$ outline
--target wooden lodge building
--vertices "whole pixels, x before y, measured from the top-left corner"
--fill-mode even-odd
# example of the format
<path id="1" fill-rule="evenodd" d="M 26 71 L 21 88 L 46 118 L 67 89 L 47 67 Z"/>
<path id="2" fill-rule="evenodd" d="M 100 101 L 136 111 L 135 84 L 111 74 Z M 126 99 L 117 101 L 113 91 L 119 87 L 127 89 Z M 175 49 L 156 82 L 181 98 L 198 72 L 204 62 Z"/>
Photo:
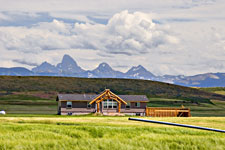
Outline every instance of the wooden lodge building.
<path id="1" fill-rule="evenodd" d="M 131 115 L 137 115 L 144 116 L 148 100 L 148 98 L 144 95 L 117 95 L 113 93 L 108 89 L 105 90 L 105 91 L 98 95 L 82 94 L 58 94 L 57 98 L 58 104 L 58 114 L 65 115 L 71 115 L 86 114 L 98 112 L 98 113 L 109 114 L 116 114 L 121 113 Z"/>
<path id="2" fill-rule="evenodd" d="M 172 116 L 174 117 L 179 115 L 180 116 L 190 116 L 190 110 L 188 109 L 182 108 L 182 110 L 175 109 L 173 108 L 169 109 L 169 111 L 167 114 L 165 109 L 156 108 L 152 109 L 149 107 L 147 107 L 147 102 L 149 102 L 149 99 L 144 95 L 117 95 L 112 92 L 108 89 L 107 89 L 98 95 L 88 94 L 58 94 L 56 101 L 58 101 L 58 114 L 63 115 L 76 115 L 94 113 L 101 113 L 105 115 L 118 115 L 125 114 L 129 115 L 146 116 L 160 117 L 165 116 Z"/>

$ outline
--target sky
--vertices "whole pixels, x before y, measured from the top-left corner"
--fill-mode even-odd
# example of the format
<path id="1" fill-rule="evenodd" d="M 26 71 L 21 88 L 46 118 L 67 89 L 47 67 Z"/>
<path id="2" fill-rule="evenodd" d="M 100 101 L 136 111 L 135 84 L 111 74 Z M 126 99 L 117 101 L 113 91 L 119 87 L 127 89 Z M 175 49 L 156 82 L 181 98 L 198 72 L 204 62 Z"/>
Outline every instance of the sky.
<path id="1" fill-rule="evenodd" d="M 61 61 L 64 54 L 68 54 L 75 59 L 79 66 L 87 70 L 92 70 L 97 67 L 100 63 L 105 62 L 109 64 L 113 69 L 125 72 L 133 66 L 141 65 L 151 72 L 156 75 L 192 75 L 210 72 L 225 72 L 225 0 L 121 0 L 18 0 L 0 0 L 0 67 L 24 67 L 31 69 L 45 61 L 55 65 Z"/>

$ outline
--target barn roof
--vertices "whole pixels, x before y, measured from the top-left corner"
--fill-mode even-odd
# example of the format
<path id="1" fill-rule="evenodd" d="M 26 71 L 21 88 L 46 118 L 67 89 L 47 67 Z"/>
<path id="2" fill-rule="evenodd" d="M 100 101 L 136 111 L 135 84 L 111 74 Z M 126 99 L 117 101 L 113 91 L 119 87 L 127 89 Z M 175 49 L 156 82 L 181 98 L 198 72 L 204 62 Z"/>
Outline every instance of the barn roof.
<path id="1" fill-rule="evenodd" d="M 80 101 L 91 101 L 97 97 L 99 95 L 91 94 L 58 94 L 57 99 L 57 101 L 67 100 L 70 101 L 74 100 L 77 101 L 75 100 Z M 147 95 L 116 95 L 118 96 L 122 99 L 127 102 L 134 101 L 138 101 L 136 102 L 141 101 L 147 102 L 149 101 L 147 97 L 145 96 Z"/>

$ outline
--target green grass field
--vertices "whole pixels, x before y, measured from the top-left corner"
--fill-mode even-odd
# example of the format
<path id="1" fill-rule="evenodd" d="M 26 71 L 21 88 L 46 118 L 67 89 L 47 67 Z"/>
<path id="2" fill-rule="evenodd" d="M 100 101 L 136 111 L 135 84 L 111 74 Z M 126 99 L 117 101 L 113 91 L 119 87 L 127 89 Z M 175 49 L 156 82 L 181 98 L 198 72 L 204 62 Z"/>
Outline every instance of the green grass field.
<path id="1" fill-rule="evenodd" d="M 46 94 L 35 92 L 30 92 L 26 93 L 20 92 L 16 92 L 18 93 L 13 93 L 6 95 L 0 95 L 0 110 L 5 110 L 7 114 L 57 114 L 57 103 L 55 99 L 54 100 L 54 95 L 56 98 L 56 94 L 45 95 Z M 182 105 L 191 109 L 191 115 L 194 116 L 204 116 L 202 117 L 211 116 L 224 117 L 225 115 L 225 101 L 217 100 L 193 100 L 179 99 L 157 98 L 150 98 L 150 100 L 148 104 L 149 107 L 181 107 L 181 104 Z M 44 95 L 45 97 L 40 97 Z"/>
<path id="2" fill-rule="evenodd" d="M 12 114 L 56 114 L 57 112 L 57 104 L 56 100 L 52 98 L 52 96 L 44 98 L 36 95 L 44 95 L 41 93 L 33 92 L 35 93 L 12 93 L 5 95 L 1 95 L 0 98 L 0 110 L 5 110 L 7 113 Z M 55 96 L 56 98 L 56 93 Z"/>
<path id="3" fill-rule="evenodd" d="M 26 150 L 41 149 L 52 150 L 57 149 L 72 150 L 70 149 L 77 150 L 105 149 L 112 150 L 117 149 L 132 150 L 155 150 L 159 149 L 164 150 L 173 150 L 177 149 L 190 150 L 225 150 L 225 133 L 222 133 L 177 127 L 131 121 L 128 121 L 128 117 L 113 117 L 81 116 L 68 116 L 46 115 L 6 115 L 4 116 L 0 116 L 0 149 Z M 202 118 L 194 117 L 190 118 L 145 118 L 156 120 L 187 124 L 216 128 L 225 130 L 225 117 L 200 117 Z"/>

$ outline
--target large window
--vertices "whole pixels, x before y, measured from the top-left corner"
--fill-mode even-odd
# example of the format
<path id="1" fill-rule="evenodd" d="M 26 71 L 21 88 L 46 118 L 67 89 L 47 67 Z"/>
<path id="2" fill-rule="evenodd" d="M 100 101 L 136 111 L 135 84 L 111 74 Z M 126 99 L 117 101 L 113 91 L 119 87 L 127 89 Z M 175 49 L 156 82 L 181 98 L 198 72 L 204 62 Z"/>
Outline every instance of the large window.
<path id="1" fill-rule="evenodd" d="M 112 108 L 116 109 L 117 107 L 117 102 L 112 100 L 113 99 L 108 99 L 104 101 L 103 102 L 103 108 L 106 109 L 114 109 Z"/>
<path id="2" fill-rule="evenodd" d="M 136 102 L 135 105 L 136 107 L 140 107 L 140 102 Z"/>
<path id="3" fill-rule="evenodd" d="M 71 109 L 72 107 L 72 102 L 71 101 L 67 101 L 67 109 Z"/>

